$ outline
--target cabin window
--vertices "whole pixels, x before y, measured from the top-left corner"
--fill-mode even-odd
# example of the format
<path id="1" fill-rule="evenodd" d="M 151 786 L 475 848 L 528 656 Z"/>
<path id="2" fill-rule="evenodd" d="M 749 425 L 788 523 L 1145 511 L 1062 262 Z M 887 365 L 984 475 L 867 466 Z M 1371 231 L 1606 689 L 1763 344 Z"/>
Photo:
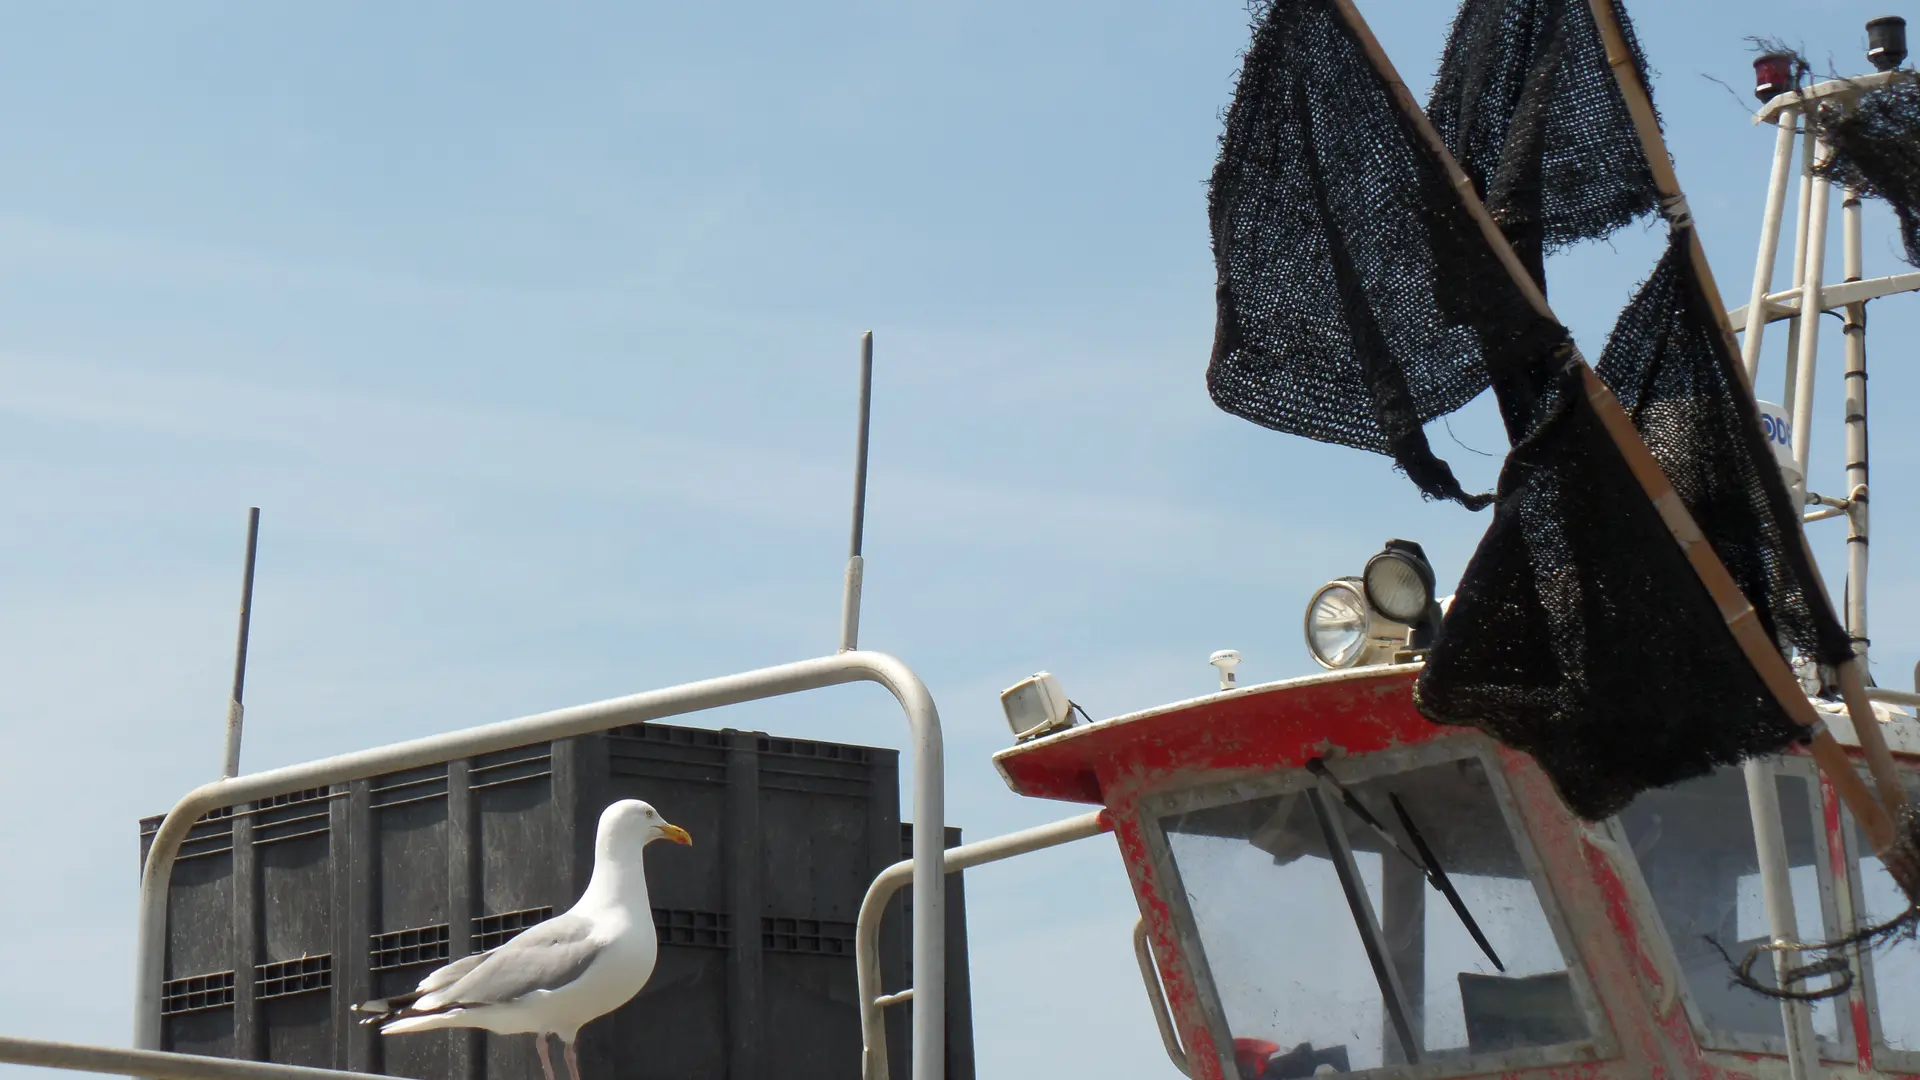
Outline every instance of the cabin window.
<path id="1" fill-rule="evenodd" d="M 1618 818 L 1669 938 L 1691 998 L 1695 1021 L 1710 1045 L 1784 1054 L 1784 1025 L 1779 1001 L 1730 983 L 1731 968 L 1754 947 L 1771 940 L 1759 874 L 1757 850 L 1744 772 L 1731 766 L 1703 777 L 1641 794 Z M 1788 760 L 1771 765 L 1782 820 L 1797 931 L 1801 940 L 1818 941 L 1830 937 L 1835 914 L 1830 886 L 1823 887 L 1820 868 L 1826 866 L 1826 848 L 1815 783 L 1805 762 Z M 1846 1057 L 1835 1003 L 1828 999 L 1813 1005 L 1813 1025 L 1826 1057 Z M 1764 985 L 1776 985 L 1771 960 L 1763 960 L 1753 972 Z M 1830 985 L 1828 976 L 1804 983 L 1809 990 Z"/>
<path id="2" fill-rule="evenodd" d="M 1875 1040 L 1880 1048 L 1897 1052 L 1895 1059 L 1881 1064 L 1906 1070 L 1920 1069 L 1920 940 L 1899 939 L 1867 954 L 1863 966 Z M 1842 805 L 1842 815 L 1848 826 L 1847 843 L 1856 856 L 1852 881 L 1856 926 L 1880 925 L 1900 914 L 1909 903 L 1865 841 Z M 1910 802 L 1920 800 L 1920 782 L 1910 775 L 1903 778 Z"/>
<path id="3" fill-rule="evenodd" d="M 1332 762 L 1330 771 L 1384 830 L 1385 837 L 1345 803 L 1337 787 L 1300 771 L 1258 792 L 1233 788 L 1192 793 L 1166 805 L 1158 820 L 1184 899 L 1205 971 L 1202 990 L 1229 1030 L 1238 1076 L 1277 1080 L 1414 1062 L 1485 1061 L 1533 1048 L 1585 1042 L 1590 1036 L 1584 984 L 1577 986 L 1486 767 L 1477 756 L 1432 759 L 1463 750 L 1429 745 L 1423 763 L 1407 769 L 1405 755 Z M 1504 970 L 1497 969 L 1460 914 L 1415 863 L 1426 858 L 1404 824 L 1396 800 Z"/>

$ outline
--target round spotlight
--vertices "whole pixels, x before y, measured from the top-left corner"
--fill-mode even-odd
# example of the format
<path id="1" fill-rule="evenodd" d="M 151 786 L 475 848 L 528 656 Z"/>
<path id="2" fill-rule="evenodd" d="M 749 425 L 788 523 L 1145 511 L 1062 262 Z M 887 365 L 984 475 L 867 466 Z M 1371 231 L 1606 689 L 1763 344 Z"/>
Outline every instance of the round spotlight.
<path id="1" fill-rule="evenodd" d="M 1412 626 L 1423 622 L 1434 599 L 1435 580 L 1433 571 L 1418 544 L 1392 539 L 1384 549 L 1369 560 L 1363 573 L 1365 600 L 1385 617 Z"/>
<path id="2" fill-rule="evenodd" d="M 1324 668 L 1337 669 L 1353 666 L 1365 651 L 1371 620 L 1363 595 L 1352 578 L 1328 583 L 1315 593 L 1308 607 L 1305 623 L 1306 640 L 1313 658 Z"/>

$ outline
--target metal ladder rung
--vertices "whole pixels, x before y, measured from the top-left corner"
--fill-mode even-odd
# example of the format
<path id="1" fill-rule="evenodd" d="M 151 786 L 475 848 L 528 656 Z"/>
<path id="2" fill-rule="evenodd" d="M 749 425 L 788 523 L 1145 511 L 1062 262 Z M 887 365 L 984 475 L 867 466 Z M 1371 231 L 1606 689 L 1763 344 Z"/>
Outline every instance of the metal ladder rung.
<path id="1" fill-rule="evenodd" d="M 1920 291 L 1920 272 L 1904 273 L 1825 286 L 1821 291 L 1822 311 L 1835 311 L 1849 305 L 1903 292 Z M 1798 316 L 1801 308 L 1801 288 L 1795 287 L 1766 296 L 1767 323 Z M 1744 331 L 1749 304 L 1729 311 L 1728 318 L 1736 331 Z"/>

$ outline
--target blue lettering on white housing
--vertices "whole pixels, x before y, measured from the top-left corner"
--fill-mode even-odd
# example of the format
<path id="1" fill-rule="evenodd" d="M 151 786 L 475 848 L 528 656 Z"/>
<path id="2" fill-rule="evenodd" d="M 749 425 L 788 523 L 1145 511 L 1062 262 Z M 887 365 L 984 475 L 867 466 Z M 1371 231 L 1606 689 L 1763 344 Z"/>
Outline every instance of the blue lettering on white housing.
<path id="1" fill-rule="evenodd" d="M 1784 419 L 1763 414 L 1761 418 L 1764 433 L 1769 441 L 1784 446 L 1790 446 L 1791 438 L 1791 426 Z"/>

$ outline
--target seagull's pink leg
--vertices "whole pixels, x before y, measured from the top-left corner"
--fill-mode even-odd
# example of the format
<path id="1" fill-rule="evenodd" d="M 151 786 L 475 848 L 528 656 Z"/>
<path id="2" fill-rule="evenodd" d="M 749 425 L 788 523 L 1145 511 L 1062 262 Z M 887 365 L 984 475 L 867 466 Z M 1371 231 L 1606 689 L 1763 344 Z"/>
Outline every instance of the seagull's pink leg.
<path id="1" fill-rule="evenodd" d="M 548 1035 L 544 1032 L 537 1032 L 536 1037 L 536 1045 L 541 1066 L 546 1080 L 556 1080 L 551 1065 L 548 1047 Z"/>
<path id="2" fill-rule="evenodd" d="M 581 1080 L 575 1047 L 572 1042 L 563 1040 L 564 1055 L 572 1080 Z"/>

